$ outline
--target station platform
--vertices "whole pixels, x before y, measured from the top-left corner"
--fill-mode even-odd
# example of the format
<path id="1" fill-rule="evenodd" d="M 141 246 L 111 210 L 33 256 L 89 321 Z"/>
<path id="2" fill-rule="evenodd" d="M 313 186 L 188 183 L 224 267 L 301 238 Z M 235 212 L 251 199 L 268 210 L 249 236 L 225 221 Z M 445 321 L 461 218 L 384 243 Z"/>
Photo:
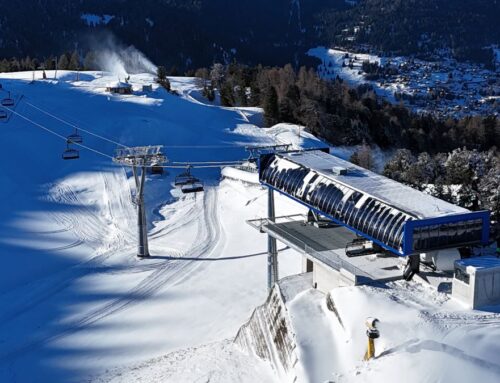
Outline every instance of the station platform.
<path id="1" fill-rule="evenodd" d="M 339 271 L 343 269 L 355 276 L 359 284 L 367 284 L 377 282 L 387 282 L 402 279 L 402 269 L 401 265 L 403 261 L 401 257 L 390 255 L 385 253 L 351 257 L 347 256 L 345 250 L 346 245 L 355 239 L 356 235 L 351 231 L 342 226 L 335 226 L 319 227 L 307 222 L 305 214 L 289 216 L 277 217 L 272 221 L 267 218 L 257 219 L 246 221 L 253 227 L 270 235 L 291 248 L 301 253 L 307 258 L 314 262 L 318 262 L 325 267 Z"/>

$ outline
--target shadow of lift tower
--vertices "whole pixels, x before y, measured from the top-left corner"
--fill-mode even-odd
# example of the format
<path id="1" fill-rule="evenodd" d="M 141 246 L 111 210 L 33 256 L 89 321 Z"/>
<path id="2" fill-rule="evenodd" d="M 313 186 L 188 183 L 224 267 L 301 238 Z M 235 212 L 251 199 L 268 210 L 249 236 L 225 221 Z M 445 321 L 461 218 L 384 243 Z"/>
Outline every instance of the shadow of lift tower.
<path id="1" fill-rule="evenodd" d="M 117 149 L 113 161 L 123 165 L 132 167 L 136 188 L 136 200 L 138 215 L 137 221 L 138 237 L 138 243 L 137 256 L 142 258 L 150 256 L 149 251 L 147 233 L 147 225 L 145 208 L 144 203 L 144 193 L 146 169 L 155 166 L 160 166 L 168 161 L 162 150 L 163 146 L 159 145 L 157 146 L 146 146 Z"/>

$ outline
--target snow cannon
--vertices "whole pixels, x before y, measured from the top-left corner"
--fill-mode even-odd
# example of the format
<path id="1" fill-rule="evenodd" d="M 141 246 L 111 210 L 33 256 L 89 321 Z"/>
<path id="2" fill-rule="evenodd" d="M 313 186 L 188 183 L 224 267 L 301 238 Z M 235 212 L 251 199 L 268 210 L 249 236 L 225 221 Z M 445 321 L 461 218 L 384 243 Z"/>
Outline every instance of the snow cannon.
<path id="1" fill-rule="evenodd" d="M 367 350 L 364 357 L 364 360 L 367 361 L 371 359 L 375 356 L 375 345 L 374 340 L 380 337 L 380 333 L 377 327 L 379 320 L 376 318 L 368 317 L 365 322 L 367 329 L 366 333 L 368 338 Z"/>

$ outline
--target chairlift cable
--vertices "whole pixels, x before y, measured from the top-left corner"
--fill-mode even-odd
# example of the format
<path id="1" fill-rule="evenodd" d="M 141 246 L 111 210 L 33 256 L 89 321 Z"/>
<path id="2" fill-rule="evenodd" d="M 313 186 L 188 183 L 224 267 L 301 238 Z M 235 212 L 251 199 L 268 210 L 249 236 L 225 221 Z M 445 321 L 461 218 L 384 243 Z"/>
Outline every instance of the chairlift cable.
<path id="1" fill-rule="evenodd" d="M 7 110 L 18 116 L 28 122 L 34 125 L 67 142 L 67 137 L 64 136 L 40 124 L 12 109 L 4 107 L 0 105 L 0 108 Z M 113 160 L 114 157 L 104 153 L 100 151 L 86 145 L 77 143 L 72 143 L 75 145 L 100 155 Z M 186 169 L 186 165 L 146 165 L 145 168 L 153 168 L 151 167 L 174 169 Z M 196 164 L 191 168 L 220 168 L 228 165 L 226 164 L 218 164 L 220 165 L 209 164 L 205 165 L 201 163 Z M 238 162 L 235 162 L 231 164 L 238 164 Z"/>
<path id="2" fill-rule="evenodd" d="M 21 114 L 11 109 L 0 106 L 1 108 L 6 109 L 12 113 L 18 116 L 28 122 L 50 133 L 67 142 L 67 137 L 64 136 L 40 124 Z M 76 143 L 73 144 L 100 155 L 108 158 L 113 159 L 113 157 L 109 155 L 92 148 L 82 144 Z"/>
<path id="3" fill-rule="evenodd" d="M 14 110 L 1 106 L 0 107 L 1 108 L 9 111 L 30 123 L 46 131 L 67 142 L 67 137 L 64 136 L 36 122 Z M 72 143 L 75 145 L 110 159 L 113 159 L 114 157 L 104 153 L 100 151 L 86 145 L 77 143 Z M 190 167 L 195 168 L 219 168 L 227 166 L 229 164 L 218 164 L 202 163 L 200 162 Z M 144 167 L 149 168 L 155 167 L 157 168 L 180 169 L 186 169 L 186 166 L 191 163 L 186 163 L 186 165 L 147 165 Z M 233 165 L 241 164 L 244 162 L 232 162 Z"/>
<path id="4" fill-rule="evenodd" d="M 196 161 L 176 162 L 171 162 L 172 164 L 179 165 L 187 165 L 185 166 L 201 164 L 202 165 L 213 165 L 218 164 L 222 165 L 231 164 L 238 164 L 244 162 L 240 160 L 234 160 L 232 161 Z"/>
<path id="5" fill-rule="evenodd" d="M 172 149 L 216 149 L 230 148 L 234 148 L 235 149 L 240 148 L 244 149 L 244 146 L 235 144 L 233 145 L 166 145 L 162 146 L 165 148 Z"/>
<path id="6" fill-rule="evenodd" d="M 129 148 L 129 147 L 116 141 L 102 136 L 98 134 L 92 132 L 79 126 L 65 120 L 47 111 L 46 111 L 39 107 L 34 105 L 31 103 L 26 101 L 26 104 L 39 111 L 65 124 L 79 130 L 89 134 L 98 138 L 109 142 L 114 144 L 125 148 Z"/>
<path id="7" fill-rule="evenodd" d="M 94 136 L 101 139 L 109 142 L 121 147 L 130 148 L 130 147 L 121 143 L 117 141 L 100 135 L 73 123 L 67 121 L 62 118 L 51 113 L 31 103 L 32 102 L 25 101 L 26 104 L 51 117 L 69 126 Z M 225 145 L 163 145 L 164 148 L 173 149 L 190 149 L 188 148 L 197 149 L 214 149 L 233 148 L 235 149 L 240 148 L 244 148 L 244 146 L 236 144 L 229 144 Z"/>

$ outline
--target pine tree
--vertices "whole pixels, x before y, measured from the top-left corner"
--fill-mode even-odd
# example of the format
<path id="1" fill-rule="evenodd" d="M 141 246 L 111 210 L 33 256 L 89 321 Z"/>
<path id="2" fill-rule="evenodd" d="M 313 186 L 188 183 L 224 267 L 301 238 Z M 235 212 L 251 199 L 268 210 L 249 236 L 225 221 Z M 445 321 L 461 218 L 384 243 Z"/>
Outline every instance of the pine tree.
<path id="1" fill-rule="evenodd" d="M 221 86 L 219 90 L 220 94 L 221 105 L 224 106 L 234 106 L 235 102 L 234 92 L 230 82 L 228 81 L 224 81 Z"/>
<path id="2" fill-rule="evenodd" d="M 10 72 L 10 64 L 8 60 L 4 59 L 1 61 L 0 62 L 0 72 Z"/>
<path id="3" fill-rule="evenodd" d="M 71 70 L 78 70 L 80 67 L 80 58 L 78 52 L 75 50 L 71 55 L 70 60 L 68 65 L 68 69 Z"/>
<path id="4" fill-rule="evenodd" d="M 51 57 L 46 58 L 44 64 L 45 69 L 48 70 L 54 70 L 55 68 L 55 58 L 53 56 L 49 56 Z"/>
<path id="5" fill-rule="evenodd" d="M 212 67 L 212 68 L 210 72 L 210 78 L 212 83 L 215 88 L 220 88 L 222 84 L 222 81 L 224 77 L 224 67 L 223 65 L 219 63 L 215 63 Z"/>
<path id="6" fill-rule="evenodd" d="M 85 70 L 89 71 L 90 70 L 97 70 L 97 60 L 96 53 L 93 51 L 89 51 L 86 55 L 84 59 L 83 65 L 84 69 Z"/>
<path id="7" fill-rule="evenodd" d="M 374 166 L 374 161 L 371 148 L 366 142 L 363 142 L 362 146 L 357 150 L 353 154 L 350 159 L 351 162 L 364 168 L 369 170 L 373 170 Z"/>
<path id="8" fill-rule="evenodd" d="M 278 97 L 276 90 L 273 86 L 269 86 L 265 94 L 264 99 L 263 105 L 265 122 L 267 126 L 272 126 L 278 123 L 279 115 Z"/>
<path id="9" fill-rule="evenodd" d="M 163 66 L 158 66 L 157 70 L 157 74 L 158 82 L 160 82 L 164 81 L 167 77 L 167 71 L 165 67 Z"/>
<path id="10" fill-rule="evenodd" d="M 207 98 L 208 101 L 213 102 L 215 99 L 215 92 L 213 87 L 210 83 L 209 85 L 205 87 L 203 91 L 203 95 Z"/>
<path id="11" fill-rule="evenodd" d="M 171 92 L 171 84 L 168 78 L 166 77 L 161 83 L 162 86 L 169 92 Z"/>
<path id="12" fill-rule="evenodd" d="M 57 65 L 58 69 L 63 70 L 67 70 L 69 67 L 69 62 L 68 55 L 66 54 L 62 54 L 59 59 Z"/>

